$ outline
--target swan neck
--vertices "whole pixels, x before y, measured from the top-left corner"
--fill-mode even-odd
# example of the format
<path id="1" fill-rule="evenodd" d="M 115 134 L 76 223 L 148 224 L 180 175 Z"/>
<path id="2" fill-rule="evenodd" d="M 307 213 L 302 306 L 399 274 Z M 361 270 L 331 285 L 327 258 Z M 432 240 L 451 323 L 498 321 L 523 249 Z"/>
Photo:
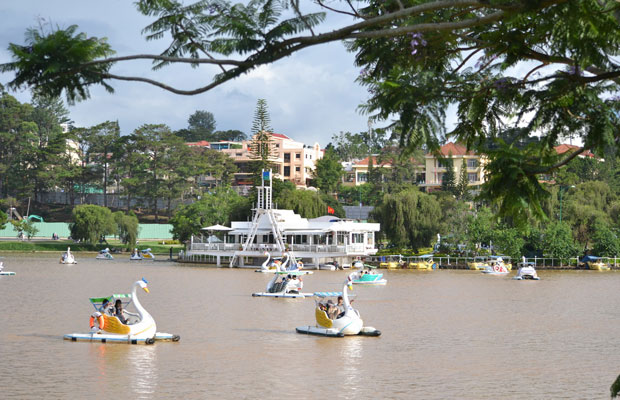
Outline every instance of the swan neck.
<path id="1" fill-rule="evenodd" d="M 141 304 L 138 298 L 136 288 L 140 286 L 137 282 L 133 285 L 132 292 L 132 299 L 135 307 L 138 312 L 139 315 L 141 320 L 143 319 L 145 314 L 148 314 Z"/>

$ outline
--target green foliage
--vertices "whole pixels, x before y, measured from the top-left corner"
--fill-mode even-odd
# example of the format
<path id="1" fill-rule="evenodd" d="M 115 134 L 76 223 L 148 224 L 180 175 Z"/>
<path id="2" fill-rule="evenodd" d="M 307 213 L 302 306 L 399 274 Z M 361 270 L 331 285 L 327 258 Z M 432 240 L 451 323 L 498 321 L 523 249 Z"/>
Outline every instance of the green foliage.
<path id="1" fill-rule="evenodd" d="M 176 132 L 177 136 L 180 136 L 185 142 L 197 142 L 203 140 L 210 141 L 214 140 L 213 134 L 215 130 L 216 124 L 214 115 L 210 112 L 203 110 L 197 110 L 188 118 L 188 128 Z"/>
<path id="2" fill-rule="evenodd" d="M 36 87 L 39 93 L 53 98 L 61 96 L 64 90 L 69 103 L 88 98 L 89 94 L 88 87 L 95 84 L 100 84 L 109 92 L 113 92 L 113 88 L 104 80 L 109 77 L 108 71 L 113 63 L 99 63 L 84 65 L 102 57 L 107 57 L 115 53 L 107 43 L 106 39 L 88 38 L 84 32 L 76 34 L 77 26 L 73 25 L 65 29 L 57 28 L 48 33 L 43 32 L 43 26 L 39 29 L 30 28 L 26 32 L 26 45 L 22 46 L 11 43 L 8 47 L 14 61 L 0 65 L 0 72 L 15 72 L 15 77 L 8 86 L 15 89 L 20 89 L 26 87 Z"/>
<path id="3" fill-rule="evenodd" d="M 469 197 L 469 190 L 468 188 L 469 180 L 467 168 L 467 162 L 465 158 L 463 158 L 460 173 L 460 177 L 457 185 L 455 191 L 455 195 L 460 199 L 464 199 Z"/>
<path id="4" fill-rule="evenodd" d="M 446 167 L 446 171 L 443 175 L 441 183 L 441 190 L 454 194 L 456 194 L 457 190 L 456 182 L 456 178 L 454 166 L 454 160 L 451 155 L 447 158 L 441 159 L 442 164 Z"/>
<path id="5" fill-rule="evenodd" d="M 490 208 L 486 207 L 482 207 L 474 214 L 467 216 L 467 236 L 469 242 L 476 245 L 483 244 L 489 244 L 493 239 L 493 231 L 495 228 L 496 222 L 496 218 Z"/>
<path id="6" fill-rule="evenodd" d="M 594 181 L 584 183 L 579 185 L 575 188 L 564 192 L 563 205 L 563 220 L 569 222 L 572 228 L 575 239 L 585 247 L 588 247 L 591 238 L 595 231 L 594 227 L 599 223 L 609 225 L 612 220 L 610 216 L 613 206 L 617 200 L 617 196 L 613 193 L 605 182 Z"/>
<path id="7" fill-rule="evenodd" d="M 425 246 L 429 246 L 440 229 L 441 211 L 438 201 L 434 197 L 421 192 L 416 187 L 394 194 L 385 194 L 381 202 L 375 209 L 373 213 L 374 218 L 380 223 L 382 231 L 394 245 L 416 249 Z"/>
<path id="8" fill-rule="evenodd" d="M 117 227 L 117 234 L 121 243 L 128 245 L 129 248 L 134 248 L 137 240 L 139 227 L 139 223 L 138 219 L 135 214 L 131 213 L 127 215 L 121 211 L 113 212 L 113 217 Z"/>
<path id="9" fill-rule="evenodd" d="M 449 246 L 452 251 L 457 251 L 457 245 L 467 243 L 467 224 L 468 218 L 472 213 L 469 204 L 454 198 L 449 192 L 437 191 L 431 194 L 437 199 L 442 211 L 439 232 L 442 235 L 441 244 Z"/>
<path id="10" fill-rule="evenodd" d="M 493 246 L 499 254 L 503 254 L 509 256 L 514 260 L 519 259 L 523 254 L 523 249 L 525 245 L 525 240 L 520 231 L 514 228 L 509 228 L 503 227 L 503 229 L 496 229 L 493 233 Z"/>
<path id="11" fill-rule="evenodd" d="M 8 216 L 4 212 L 0 210 L 0 229 L 4 229 L 6 224 L 8 220 Z"/>
<path id="12" fill-rule="evenodd" d="M 23 219 L 21 220 L 12 220 L 9 222 L 13 225 L 14 229 L 21 233 L 25 234 L 29 241 L 39 231 L 36 227 L 33 222 L 27 219 Z"/>
<path id="13" fill-rule="evenodd" d="M 332 142 L 325 148 L 333 148 L 339 159 L 343 161 L 352 161 L 362 159 L 366 157 L 370 154 L 378 154 L 387 145 L 388 141 L 384 130 L 377 130 L 361 132 L 354 134 L 347 132 L 342 132 L 332 135 Z"/>
<path id="14" fill-rule="evenodd" d="M 565 222 L 561 222 L 553 222 L 548 225 L 543 234 L 541 247 L 544 251 L 544 256 L 565 259 L 575 256 L 578 250 L 574 243 L 570 226 Z"/>
<path id="15" fill-rule="evenodd" d="M 81 240 L 93 244 L 98 242 L 100 238 L 106 235 L 111 235 L 117 233 L 117 227 L 112 213 L 108 208 L 95 205 L 78 205 L 73 209 L 72 216 L 72 221 L 70 225 L 71 236 L 75 240 Z"/>
<path id="16" fill-rule="evenodd" d="M 618 237 L 617 232 L 613 232 L 606 224 L 600 222 L 596 224 L 592 238 L 592 253 L 597 256 L 606 257 L 617 257 L 620 253 L 620 241 Z"/>
<path id="17" fill-rule="evenodd" d="M 270 126 L 270 118 L 268 113 L 266 100 L 262 99 L 258 99 L 253 121 L 252 126 L 253 137 L 249 147 L 250 158 L 252 159 L 255 180 L 262 179 L 260 175 L 262 170 L 267 170 L 272 168 L 273 160 L 278 153 L 271 135 L 272 129 Z"/>
<path id="18" fill-rule="evenodd" d="M 221 224 L 225 225 L 229 224 L 231 220 L 244 220 L 250 208 L 250 204 L 247 198 L 242 197 L 229 187 L 219 187 L 212 193 L 203 195 L 200 200 L 188 205 L 182 205 L 177 208 L 170 222 L 173 226 L 172 231 L 174 238 L 182 242 L 189 240 L 191 236 L 200 233 L 200 229 L 204 227 L 216 224 Z"/>
<path id="19" fill-rule="evenodd" d="M 315 170 L 313 174 L 316 186 L 321 190 L 327 193 L 332 193 L 337 191 L 339 185 L 340 185 L 343 173 L 343 168 L 337 157 L 336 153 L 332 149 L 327 149 L 323 157 L 315 162 Z"/>
<path id="20" fill-rule="evenodd" d="M 311 190 L 284 190 L 279 195 L 277 199 L 278 207 L 282 209 L 289 209 L 305 218 L 314 218 L 328 214 L 327 213 L 327 204 L 324 202 L 319 193 Z"/>

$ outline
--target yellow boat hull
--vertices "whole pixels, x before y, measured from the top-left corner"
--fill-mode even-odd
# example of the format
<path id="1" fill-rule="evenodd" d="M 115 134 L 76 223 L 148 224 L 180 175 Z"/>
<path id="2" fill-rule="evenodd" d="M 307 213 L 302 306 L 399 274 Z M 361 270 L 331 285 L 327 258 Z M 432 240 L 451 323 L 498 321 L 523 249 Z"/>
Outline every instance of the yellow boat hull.
<path id="1" fill-rule="evenodd" d="M 604 263 L 589 263 L 589 269 L 594 270 L 604 271 L 605 270 L 610 270 L 610 266 Z"/>

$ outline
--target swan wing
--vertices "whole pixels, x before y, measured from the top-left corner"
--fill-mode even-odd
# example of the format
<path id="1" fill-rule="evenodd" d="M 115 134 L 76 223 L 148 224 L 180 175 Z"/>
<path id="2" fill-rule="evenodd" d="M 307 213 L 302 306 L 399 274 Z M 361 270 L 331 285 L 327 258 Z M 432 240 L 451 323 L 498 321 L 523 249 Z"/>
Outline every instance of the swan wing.
<path id="1" fill-rule="evenodd" d="M 115 316 L 104 315 L 104 330 L 111 333 L 122 334 L 130 334 L 130 327 L 121 323 L 119 319 Z"/>

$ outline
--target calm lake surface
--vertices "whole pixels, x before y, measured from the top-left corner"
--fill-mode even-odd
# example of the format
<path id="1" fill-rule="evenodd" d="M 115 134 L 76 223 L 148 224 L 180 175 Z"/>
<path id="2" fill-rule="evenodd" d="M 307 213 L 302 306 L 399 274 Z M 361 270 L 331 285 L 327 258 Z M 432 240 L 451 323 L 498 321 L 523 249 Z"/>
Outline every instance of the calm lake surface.
<path id="1" fill-rule="evenodd" d="M 252 298 L 250 293 L 263 290 L 270 276 L 245 269 L 208 268 L 158 261 L 130 262 L 125 254 L 111 261 L 95 260 L 93 255 L 76 254 L 79 265 L 58 265 L 59 255 L 33 256 L 2 254 L 6 270 L 17 272 L 16 276 L 0 278 L 0 399 L 51 398 L 55 399 L 118 398 L 132 399 L 257 398 L 276 397 L 358 399 L 399 398 L 448 399 L 608 399 L 610 386 L 620 372 L 620 272 L 587 271 L 540 271 L 541 282 L 514 281 L 507 277 L 487 276 L 475 271 L 383 271 L 388 284 L 382 287 L 355 287 L 355 304 L 366 323 L 383 331 L 380 338 L 365 337 L 327 338 L 296 334 L 295 327 L 314 323 L 313 299 Z M 150 294 L 138 293 L 141 302 L 157 321 L 158 331 L 181 335 L 181 342 L 143 346 L 63 341 L 63 334 L 88 331 L 89 315 L 94 311 L 87 298 L 129 292 L 133 282 L 143 277 L 149 281 Z M 348 271 L 317 271 L 304 279 L 306 291 L 340 290 Z"/>

